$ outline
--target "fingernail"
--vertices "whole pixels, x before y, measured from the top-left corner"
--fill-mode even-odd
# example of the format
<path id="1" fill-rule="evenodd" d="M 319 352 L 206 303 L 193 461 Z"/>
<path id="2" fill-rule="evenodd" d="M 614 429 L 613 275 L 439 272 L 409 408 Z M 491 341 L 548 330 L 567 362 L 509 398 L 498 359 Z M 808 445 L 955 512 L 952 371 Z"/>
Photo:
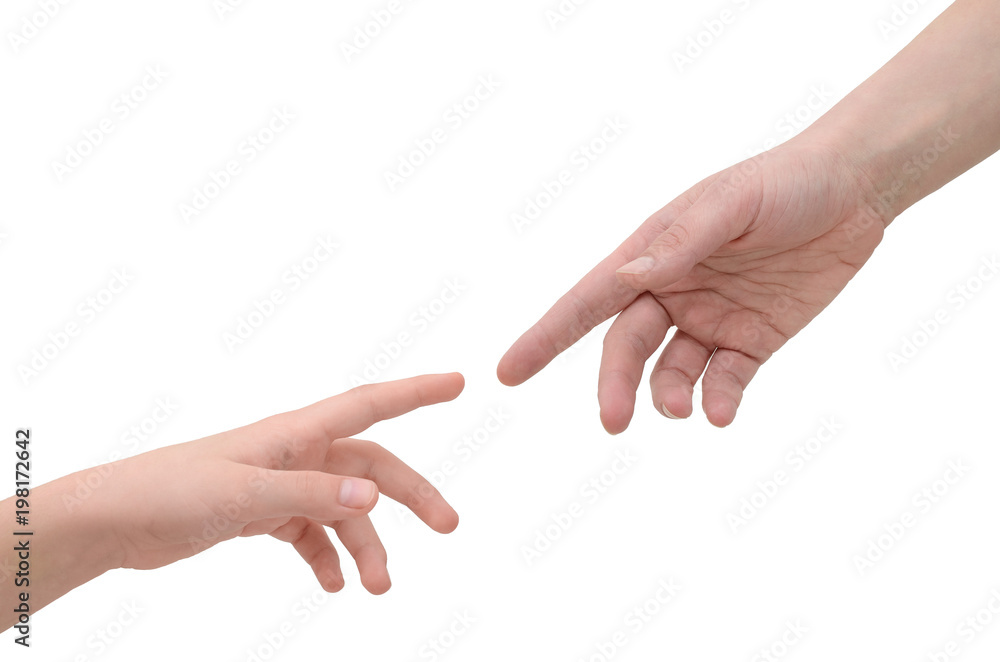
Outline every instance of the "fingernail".
<path id="1" fill-rule="evenodd" d="M 664 403 L 661 407 L 663 414 L 668 418 L 675 420 L 681 420 L 681 417 L 675 415 L 671 413 Z"/>
<path id="2" fill-rule="evenodd" d="M 342 481 L 339 494 L 339 501 L 341 505 L 351 508 L 362 508 L 370 503 L 375 493 L 375 485 L 369 481 L 361 480 L 346 479 Z"/>
<path id="3" fill-rule="evenodd" d="M 654 265 L 654 259 L 648 256 L 643 256 L 635 260 L 618 269 L 617 273 L 631 274 L 638 275 L 642 275 L 650 271 Z"/>

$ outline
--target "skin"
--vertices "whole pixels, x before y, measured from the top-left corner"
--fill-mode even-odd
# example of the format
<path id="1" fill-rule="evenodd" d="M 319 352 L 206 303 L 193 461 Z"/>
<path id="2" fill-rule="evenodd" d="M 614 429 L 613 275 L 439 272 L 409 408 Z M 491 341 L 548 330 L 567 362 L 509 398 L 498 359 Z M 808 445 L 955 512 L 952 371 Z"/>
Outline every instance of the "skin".
<path id="1" fill-rule="evenodd" d="M 616 317 L 605 337 L 597 390 L 603 426 L 614 435 L 627 429 L 645 364 L 660 347 L 670 328 L 676 329 L 652 366 L 650 382 L 654 408 L 668 418 L 686 418 L 693 413 L 693 386 L 702 379 L 702 408 L 711 424 L 722 427 L 732 424 L 746 388 L 762 364 L 815 317 L 844 289 L 882 240 L 885 229 L 902 211 L 1000 149 L 1000 3 L 983 0 L 958 0 L 891 61 L 813 125 L 783 145 L 704 179 L 654 214 L 564 296 L 508 350 L 497 367 L 498 379 L 509 386 L 521 384 L 604 320 Z"/>
<path id="2" fill-rule="evenodd" d="M 32 614 L 77 586 L 116 568 L 154 569 L 185 559 L 228 539 L 267 534 L 290 544 L 310 566 L 325 591 L 336 592 L 345 586 L 339 556 L 326 531 L 331 528 L 356 562 L 364 588 L 377 595 L 391 588 L 384 548 L 368 516 L 381 493 L 409 507 L 430 529 L 447 534 L 457 527 L 458 515 L 430 483 L 379 444 L 352 438 L 380 420 L 397 417 L 415 409 L 455 399 L 465 386 L 463 376 L 453 372 L 360 387 L 296 411 L 273 416 L 242 428 L 150 452 L 58 479 L 30 491 L 32 543 L 29 589 Z M 10 545 L 0 551 L 0 570 L 5 588 L 0 595 L 0 630 L 13 627 L 17 594 L 9 588 L 19 560 Z M 103 479 L 90 496 L 77 498 L 79 484 L 96 475 Z M 15 499 L 0 502 L 0 520 L 14 522 Z"/>
<path id="3" fill-rule="evenodd" d="M 747 386 L 759 367 L 835 298 L 872 254 L 895 216 L 1000 148 L 1000 4 L 984 0 L 959 0 L 900 54 L 800 136 L 779 147 L 703 180 L 661 209 L 585 277 L 507 352 L 497 369 L 502 383 L 522 384 L 599 323 L 617 315 L 605 339 L 598 390 L 602 422 L 610 433 L 622 432 L 630 422 L 643 367 L 673 327 L 677 329 L 657 359 L 650 378 L 654 406 L 667 417 L 691 416 L 693 384 L 703 379 L 703 408 L 712 425 L 730 425 Z M 457 514 L 428 482 L 377 444 L 352 438 L 378 421 L 457 397 L 465 383 L 459 374 L 428 376 L 366 387 L 232 431 L 102 466 L 100 485 L 86 498 L 71 500 L 95 469 L 74 474 L 32 490 L 31 611 L 114 568 L 160 568 L 234 537 L 268 534 L 292 544 L 329 592 L 344 587 L 338 554 L 325 530 L 332 528 L 357 564 L 363 585 L 372 593 L 384 593 L 390 586 L 384 549 L 367 515 L 381 492 L 406 505 L 433 530 L 447 534 L 457 526 Z M 0 629 L 14 626 L 15 591 L 0 592 Z M 0 551 L 0 575 L 6 585 L 17 568 L 18 557 L 10 548 Z M 14 521 L 15 500 L 0 501 L 0 521 Z M 935 158 L 914 170 L 914 162 L 929 151 Z"/>

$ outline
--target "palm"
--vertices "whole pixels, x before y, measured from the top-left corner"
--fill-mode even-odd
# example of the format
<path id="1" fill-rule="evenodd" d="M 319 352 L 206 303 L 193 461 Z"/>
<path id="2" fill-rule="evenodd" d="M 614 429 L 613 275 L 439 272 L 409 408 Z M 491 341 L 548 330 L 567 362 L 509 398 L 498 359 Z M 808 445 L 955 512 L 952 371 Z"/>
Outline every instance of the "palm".
<path id="1" fill-rule="evenodd" d="M 677 328 L 658 360 L 650 378 L 655 405 L 670 417 L 690 416 L 693 385 L 703 378 L 704 408 L 712 424 L 726 425 L 733 420 L 744 389 L 761 364 L 833 300 L 871 255 L 881 238 L 884 224 L 857 192 L 861 189 L 838 160 L 816 152 L 776 150 L 760 161 L 737 165 L 703 181 L 658 212 L 556 304 L 503 358 L 497 372 L 508 385 L 523 382 L 601 321 L 618 314 L 606 338 L 599 385 L 602 419 L 609 432 L 624 431 L 632 415 L 635 394 L 644 364 L 661 343 L 670 327 Z M 614 273 L 641 254 L 669 254 L 645 274 Z"/>

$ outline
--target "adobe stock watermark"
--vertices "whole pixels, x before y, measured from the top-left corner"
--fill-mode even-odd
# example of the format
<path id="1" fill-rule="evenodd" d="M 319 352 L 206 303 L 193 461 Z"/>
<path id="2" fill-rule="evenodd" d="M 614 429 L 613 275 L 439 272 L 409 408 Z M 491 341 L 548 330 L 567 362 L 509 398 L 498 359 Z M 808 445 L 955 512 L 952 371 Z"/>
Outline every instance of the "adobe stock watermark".
<path id="1" fill-rule="evenodd" d="M 464 434 L 451 445 L 449 455 L 433 470 L 423 473 L 431 485 L 440 490 L 480 453 L 486 447 L 492 443 L 513 415 L 502 405 L 498 405 L 489 408 L 481 424 Z M 406 503 L 393 503 L 401 522 L 407 522 L 416 517 L 410 508 L 419 504 L 428 495 L 418 492 L 410 495 Z"/>
<path id="2" fill-rule="evenodd" d="M 292 604 L 286 618 L 271 628 L 263 631 L 255 642 L 246 647 L 241 656 L 242 662 L 268 662 L 277 657 L 279 653 L 300 630 L 300 628 L 312 620 L 329 601 L 329 595 L 325 590 L 317 589 Z"/>
<path id="3" fill-rule="evenodd" d="M 549 179 L 544 179 L 538 188 L 524 199 L 524 206 L 510 214 L 510 220 L 516 232 L 520 234 L 536 222 L 577 182 L 577 178 L 588 170 L 607 153 L 611 145 L 619 141 L 629 126 L 619 115 L 606 119 L 595 135 L 582 143 L 571 152 L 568 158 L 568 163 Z"/>
<path id="4" fill-rule="evenodd" d="M 949 640 L 937 650 L 928 650 L 927 657 L 931 662 L 949 662 L 959 657 L 964 651 L 963 646 L 969 646 L 982 634 L 997 621 L 1000 616 L 1000 589 L 994 588 L 990 593 L 984 605 L 979 609 L 960 620 L 954 627 L 955 636 Z"/>
<path id="5" fill-rule="evenodd" d="M 84 650 L 72 657 L 72 662 L 89 662 L 101 656 L 114 646 L 141 618 L 147 608 L 134 599 L 130 599 L 119 604 L 119 608 L 116 614 L 110 618 L 108 622 L 89 635 L 84 642 Z"/>
<path id="6" fill-rule="evenodd" d="M 758 148 L 749 149 L 744 158 L 751 159 L 785 142 L 799 133 L 830 107 L 835 98 L 835 94 L 823 83 L 810 86 L 808 93 L 800 104 L 783 114 L 773 125 L 774 135 L 766 139 Z"/>
<path id="7" fill-rule="evenodd" d="M 64 156 L 51 162 L 52 171 L 58 183 L 62 183 L 68 176 L 75 173 L 119 127 L 125 121 L 146 102 L 150 95 L 160 87 L 169 75 L 159 64 L 145 66 L 138 81 L 116 97 L 111 103 L 107 114 L 92 125 L 82 130 L 80 138 L 65 147 Z"/>
<path id="8" fill-rule="evenodd" d="M 886 355 L 888 361 L 894 372 L 898 373 L 902 368 L 917 358 L 921 351 L 925 348 L 942 333 L 945 327 L 953 321 L 956 315 L 966 308 L 1000 272 L 1000 262 L 995 254 L 980 259 L 978 267 L 963 281 L 948 291 L 944 298 L 944 302 L 933 311 L 915 324 L 911 331 L 900 337 L 898 346 Z"/>
<path id="9" fill-rule="evenodd" d="M 544 11 L 544 17 L 551 31 L 555 32 L 575 16 L 579 8 L 589 3 L 588 0 L 560 0 Z"/>
<path id="10" fill-rule="evenodd" d="M 798 134 L 829 107 L 835 96 L 823 83 L 810 87 L 802 103 L 789 110 L 776 120 L 774 126 L 775 135 L 767 138 L 759 148 L 748 149 L 745 159 L 731 168 L 725 177 L 719 180 L 720 185 L 728 191 L 734 191 L 746 184 L 749 178 L 757 174 L 764 163 L 770 156 L 770 150 Z M 863 226 L 867 229 L 871 224 Z"/>
<path id="11" fill-rule="evenodd" d="M 911 19 L 919 13 L 922 8 L 928 4 L 930 0 L 905 0 L 900 3 L 893 3 L 887 16 L 881 17 L 877 20 L 876 25 L 885 42 L 903 27 L 909 23 Z"/>
<path id="12" fill-rule="evenodd" d="M 148 443 L 175 414 L 179 407 L 170 397 L 157 397 L 148 413 L 129 427 L 119 437 L 118 446 L 112 449 L 102 461 L 89 470 L 77 472 L 73 492 L 63 492 L 62 502 L 68 513 L 72 514 L 113 475 L 117 467 L 116 462 L 139 452 L 141 446 Z"/>
<path id="13" fill-rule="evenodd" d="M 238 9 L 244 6 L 247 0 L 213 0 L 212 4 L 212 8 L 219 20 L 223 21 Z"/>
<path id="14" fill-rule="evenodd" d="M 384 170 L 383 176 L 390 192 L 394 192 L 407 181 L 458 131 L 481 110 L 484 103 L 492 98 L 501 85 L 492 74 L 480 76 L 475 87 L 467 94 L 450 105 L 442 114 L 441 124 L 428 131 L 425 135 L 414 140 L 412 149 L 406 150 L 397 157 L 397 165 L 393 168 Z"/>
<path id="15" fill-rule="evenodd" d="M 467 609 L 453 612 L 450 622 L 439 632 L 429 637 L 418 647 L 417 654 L 420 659 L 435 661 L 440 659 L 452 650 L 460 640 L 466 636 L 479 619 Z"/>
<path id="16" fill-rule="evenodd" d="M 170 397 L 154 397 L 154 402 L 148 413 L 142 418 L 133 423 L 119 438 L 119 443 L 125 451 L 114 450 L 109 453 L 108 462 L 112 462 L 135 454 L 139 452 L 143 444 L 147 444 L 176 413 L 179 409 L 179 405 Z"/>
<path id="17" fill-rule="evenodd" d="M 258 468 L 246 479 L 246 486 L 228 501 L 215 509 L 210 516 L 202 519 L 200 537 L 190 536 L 187 541 L 193 553 L 199 553 L 208 549 L 220 542 L 230 539 L 235 533 L 249 519 L 247 513 L 253 506 L 255 498 L 265 493 L 275 480 L 275 473 L 263 468 Z M 286 458 L 293 458 L 296 454 L 295 450 L 285 449 Z M 285 459 L 285 465 L 290 464 L 291 460 Z"/>
<path id="18" fill-rule="evenodd" d="M 293 124 L 297 117 L 287 106 L 273 108 L 269 117 L 258 129 L 246 135 L 236 148 L 236 153 L 216 169 L 212 169 L 192 191 L 191 198 L 178 204 L 178 211 L 184 223 L 189 224 L 209 209 L 219 196 L 231 186 L 261 154 L 267 151 L 280 136 Z"/>
<path id="19" fill-rule="evenodd" d="M 329 261 L 341 244 L 328 235 L 316 238 L 308 251 L 282 272 L 278 282 L 266 293 L 253 299 L 249 305 L 245 307 L 245 314 L 238 316 L 233 327 L 223 332 L 222 340 L 231 355 L 252 338 L 265 322 L 273 318 L 290 298 L 295 293 Z"/>
<path id="20" fill-rule="evenodd" d="M 351 63 L 378 40 L 403 12 L 409 5 L 413 4 L 413 0 L 390 0 L 383 6 L 371 11 L 368 17 L 354 28 L 350 37 L 341 41 L 339 46 L 347 64 Z"/>
<path id="21" fill-rule="evenodd" d="M 666 578 L 659 581 L 649 596 L 625 612 L 622 619 L 623 625 L 602 641 L 594 645 L 588 653 L 581 657 L 576 658 L 577 662 L 610 662 L 618 657 L 628 645 L 634 641 L 634 637 L 638 635 L 651 624 L 658 615 L 673 603 L 680 590 L 678 582 L 672 578 Z"/>
<path id="22" fill-rule="evenodd" d="M 939 128 L 930 144 L 920 152 L 914 154 L 902 164 L 900 170 L 901 174 L 879 198 L 880 203 L 887 205 L 896 199 L 911 184 L 920 180 L 944 154 L 948 152 L 962 136 L 950 126 Z"/>
<path id="23" fill-rule="evenodd" d="M 708 18 L 703 20 L 700 27 L 688 35 L 684 46 L 673 50 L 671 54 L 678 73 L 682 73 L 704 55 L 737 21 L 742 14 L 751 8 L 752 0 L 731 0 L 727 5 Z"/>
<path id="24" fill-rule="evenodd" d="M 595 336 L 587 332 L 573 344 L 560 353 L 554 360 L 558 365 L 567 365 L 574 361 L 579 355 L 584 354 L 593 346 L 592 342 Z"/>
<path id="25" fill-rule="evenodd" d="M 16 368 L 23 385 L 27 385 L 36 379 L 74 344 L 88 327 L 103 313 L 111 307 L 133 283 L 134 275 L 126 268 L 117 268 L 112 270 L 106 285 L 84 298 L 74 309 L 74 314 L 54 331 L 48 333 L 39 345 L 30 349 L 30 358 L 18 364 Z"/>
<path id="26" fill-rule="evenodd" d="M 756 175 L 770 155 L 773 148 L 798 134 L 829 107 L 834 96 L 824 83 L 811 86 L 803 102 L 785 113 L 775 121 L 774 127 L 775 135 L 766 139 L 760 147 L 748 149 L 745 159 L 734 166 L 727 175 L 719 180 L 720 185 L 729 192 L 736 190 L 745 185 L 750 177 Z M 870 219 L 867 219 L 863 229 L 870 227 Z"/>
<path id="27" fill-rule="evenodd" d="M 612 286 L 613 290 L 607 297 L 601 299 L 600 304 L 588 309 L 578 308 L 562 339 L 555 340 L 553 346 L 560 364 L 565 364 L 573 359 L 576 355 L 585 351 L 592 337 L 588 333 L 601 324 L 617 315 L 621 310 L 621 301 L 633 299 L 635 295 L 635 290 L 616 281 Z"/>
<path id="28" fill-rule="evenodd" d="M 807 625 L 797 619 L 786 621 L 784 630 L 774 641 L 762 648 L 751 658 L 751 662 L 776 662 L 785 658 L 796 645 L 800 643 L 805 634 L 809 631 Z"/>
<path id="29" fill-rule="evenodd" d="M 189 536 L 188 543 L 194 554 L 207 550 L 219 542 L 229 539 L 251 518 L 246 517 L 247 511 L 253 507 L 255 501 L 271 487 L 280 472 L 292 466 L 301 454 L 310 447 L 307 441 L 297 435 L 288 438 L 278 456 L 272 459 L 269 469 L 257 467 L 246 476 L 245 487 L 235 494 L 230 500 L 218 507 L 202 520 L 200 536 Z M 297 478 L 309 480 L 308 474 L 300 473 Z"/>
<path id="30" fill-rule="evenodd" d="M 7 35 L 9 43 L 14 54 L 19 54 L 21 50 L 42 33 L 62 11 L 63 7 L 69 4 L 70 0 L 36 0 L 38 9 L 22 16 L 18 27 L 9 31 Z"/>
<path id="31" fill-rule="evenodd" d="M 380 344 L 374 355 L 364 360 L 363 367 L 348 377 L 351 388 L 380 381 L 382 377 L 401 357 L 407 349 L 413 346 L 417 339 L 428 331 L 468 290 L 468 286 L 458 278 L 446 278 L 438 294 L 423 303 L 413 310 L 407 318 L 407 326 L 385 341 Z"/>
<path id="32" fill-rule="evenodd" d="M 840 433 L 845 426 L 834 417 L 822 418 L 820 424 L 813 436 L 798 444 L 786 453 L 783 463 L 769 477 L 756 482 L 750 494 L 741 498 L 739 504 L 725 516 L 733 534 L 737 533 L 765 509 L 791 481 L 794 476 L 802 472 Z"/>
<path id="33" fill-rule="evenodd" d="M 776 293 L 768 307 L 742 325 L 739 330 L 742 337 L 750 344 L 755 344 L 765 335 L 775 336 L 777 334 L 775 320 L 784 319 L 789 311 L 794 309 L 800 303 L 785 294 Z M 713 357 L 713 362 L 717 364 L 718 368 L 731 370 L 738 354 L 734 352 L 729 352 L 720 356 L 717 352 Z M 766 158 L 766 153 L 759 158 Z"/>
<path id="34" fill-rule="evenodd" d="M 898 175 L 878 192 L 872 204 L 874 213 L 865 215 L 847 226 L 846 237 L 848 241 L 853 241 L 864 234 L 876 223 L 884 223 L 895 215 L 893 205 L 916 183 L 930 170 L 943 154 L 947 153 L 962 136 L 950 126 L 940 127 L 929 140 L 925 148 L 912 154 L 901 166 Z"/>
<path id="35" fill-rule="evenodd" d="M 593 476 L 581 485 L 578 491 L 579 500 L 572 501 L 563 509 L 551 514 L 544 524 L 533 532 L 530 544 L 522 544 L 520 551 L 525 562 L 529 567 L 539 560 L 548 551 L 573 527 L 576 522 L 586 515 L 587 508 L 596 505 L 634 466 L 639 460 L 629 449 L 616 451 L 614 458 L 607 468 Z"/>
<path id="36" fill-rule="evenodd" d="M 868 540 L 864 550 L 853 555 L 852 561 L 858 573 L 862 577 L 884 558 L 899 543 L 905 538 L 907 534 L 950 494 L 955 487 L 967 476 L 971 469 L 960 459 L 949 461 L 946 468 L 940 477 L 918 491 L 911 498 L 912 509 L 906 509 L 887 524 L 882 525 L 880 532 Z"/>

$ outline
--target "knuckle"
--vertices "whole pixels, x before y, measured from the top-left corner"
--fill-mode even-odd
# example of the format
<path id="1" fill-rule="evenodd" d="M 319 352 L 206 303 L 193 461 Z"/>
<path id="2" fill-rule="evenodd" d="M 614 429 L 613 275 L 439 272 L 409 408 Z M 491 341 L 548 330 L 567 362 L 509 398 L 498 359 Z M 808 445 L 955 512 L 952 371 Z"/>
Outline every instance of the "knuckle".
<path id="1" fill-rule="evenodd" d="M 359 440 L 358 452 L 363 459 L 363 477 L 373 481 L 395 456 L 386 449 L 374 442 L 363 440 Z"/>
<path id="2" fill-rule="evenodd" d="M 317 485 L 313 474 L 309 472 L 293 472 L 293 488 L 297 494 L 301 494 L 304 498 L 311 499 L 317 497 Z"/>
<path id="3" fill-rule="evenodd" d="M 693 376 L 689 373 L 677 366 L 656 366 L 650 375 L 650 380 L 651 384 L 675 386 L 679 385 L 683 386 L 692 387 L 697 376 Z"/>
<path id="4" fill-rule="evenodd" d="M 273 452 L 268 461 L 267 468 L 278 470 L 287 469 L 294 465 L 299 456 L 310 446 L 310 431 L 305 426 L 300 418 L 289 413 L 272 416 L 259 422 L 265 438 L 271 441 Z"/>
<path id="5" fill-rule="evenodd" d="M 363 554 L 371 560 L 377 561 L 383 565 L 387 564 L 387 553 L 383 544 L 376 539 L 364 542 L 359 549 L 359 556 Z"/>
<path id="6" fill-rule="evenodd" d="M 617 330 L 612 328 L 606 333 L 603 343 L 604 350 L 622 348 L 627 350 L 634 356 L 641 359 L 649 355 L 645 338 L 632 330 L 622 329 Z"/>
<path id="7" fill-rule="evenodd" d="M 691 234 L 689 230 L 683 225 L 675 223 L 655 241 L 651 248 L 657 253 L 668 253 L 675 254 L 684 252 L 686 246 L 690 243 Z"/>
<path id="8" fill-rule="evenodd" d="M 370 396 L 373 389 L 373 384 L 361 384 L 350 389 L 349 393 L 354 397 L 359 399 L 363 399 Z"/>
<path id="9" fill-rule="evenodd" d="M 319 476 L 312 472 L 300 471 L 295 473 L 293 485 L 297 498 L 303 503 L 311 504 L 321 516 L 333 520 L 338 511 L 336 495 L 325 494 L 326 484 L 319 480 Z"/>

